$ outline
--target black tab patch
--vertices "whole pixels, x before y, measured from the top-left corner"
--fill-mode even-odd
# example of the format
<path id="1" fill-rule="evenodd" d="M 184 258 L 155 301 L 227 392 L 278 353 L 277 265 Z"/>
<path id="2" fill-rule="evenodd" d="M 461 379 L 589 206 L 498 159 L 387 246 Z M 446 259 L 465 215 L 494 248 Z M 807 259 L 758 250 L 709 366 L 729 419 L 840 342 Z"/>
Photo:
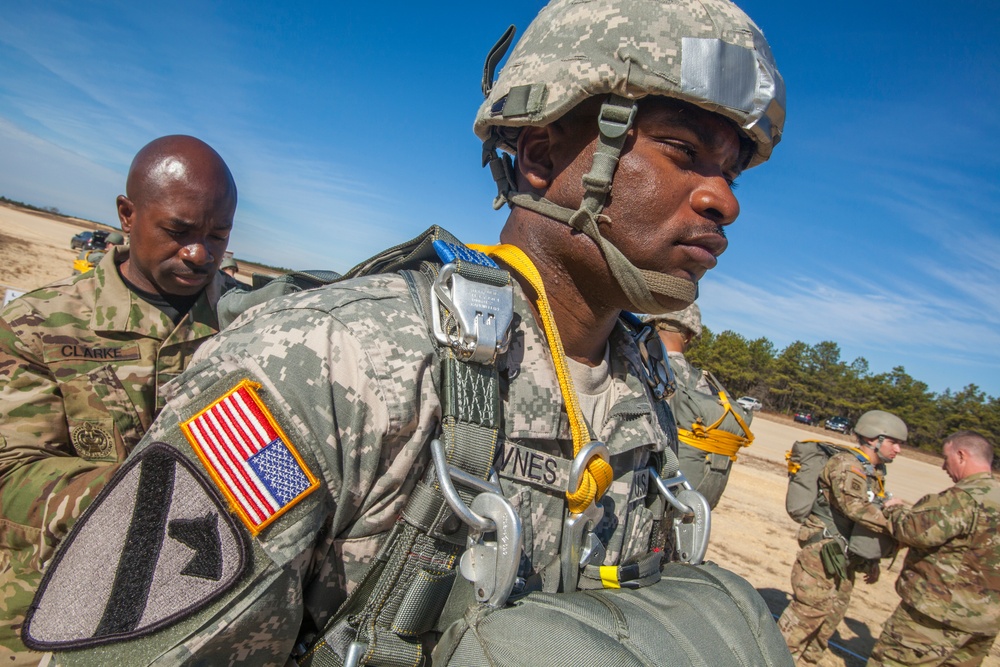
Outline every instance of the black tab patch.
<path id="1" fill-rule="evenodd" d="M 234 585 L 250 565 L 248 540 L 207 478 L 176 450 L 162 443 L 154 443 L 125 464 L 75 526 L 45 574 L 23 627 L 22 638 L 27 647 L 37 650 L 73 649 L 110 643 L 143 636 L 181 620 L 207 605 Z"/>

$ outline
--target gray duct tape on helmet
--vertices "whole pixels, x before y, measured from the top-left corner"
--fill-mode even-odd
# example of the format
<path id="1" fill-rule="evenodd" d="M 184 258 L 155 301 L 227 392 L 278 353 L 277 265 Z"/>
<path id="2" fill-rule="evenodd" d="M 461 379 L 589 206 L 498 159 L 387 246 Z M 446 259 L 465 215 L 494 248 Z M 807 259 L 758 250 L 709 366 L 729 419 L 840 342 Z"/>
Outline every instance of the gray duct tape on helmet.
<path id="1" fill-rule="evenodd" d="M 765 162 L 780 139 L 784 120 L 784 85 L 762 33 L 743 11 L 727 0 L 590 0 L 554 0 L 539 13 L 515 48 L 496 83 L 492 84 L 492 69 L 511 40 L 509 32 L 489 55 L 483 85 L 486 98 L 477 115 L 474 130 L 484 143 L 483 164 L 489 164 L 498 188 L 497 209 L 505 203 L 526 208 L 571 225 L 588 235 L 601 248 L 617 280 L 637 310 L 654 313 L 666 310 L 651 295 L 656 292 L 690 304 L 697 294 L 695 284 L 672 276 L 638 269 L 600 235 L 598 224 L 627 132 L 635 118 L 635 101 L 650 95 L 677 98 L 731 119 L 755 145 L 748 167 Z M 515 153 L 520 127 L 549 125 L 589 97 L 608 95 L 599 115 L 600 137 L 591 172 L 583 179 L 587 191 L 579 210 L 566 209 L 533 194 L 518 193 L 510 157 L 497 152 Z"/>

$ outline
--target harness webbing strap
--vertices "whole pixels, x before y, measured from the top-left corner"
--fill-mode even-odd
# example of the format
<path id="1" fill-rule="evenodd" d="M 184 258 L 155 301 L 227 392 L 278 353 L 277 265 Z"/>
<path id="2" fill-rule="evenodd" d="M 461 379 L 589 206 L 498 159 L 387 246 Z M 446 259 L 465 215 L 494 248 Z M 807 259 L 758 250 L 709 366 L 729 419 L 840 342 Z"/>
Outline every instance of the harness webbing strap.
<path id="1" fill-rule="evenodd" d="M 554 318 L 549 304 L 541 277 L 531 261 L 523 251 L 513 245 L 503 244 L 494 246 L 469 245 L 473 248 L 504 262 L 525 279 L 537 294 L 537 306 L 553 358 L 556 373 L 569 418 L 573 438 L 574 456 L 591 440 L 590 433 L 582 413 L 565 358 L 565 354 Z M 601 498 L 613 480 L 613 470 L 609 463 L 597 457 L 593 457 L 582 476 L 579 489 L 566 491 L 571 513 L 581 513 L 593 502 Z"/>
<path id="2" fill-rule="evenodd" d="M 737 461 L 737 453 L 740 448 L 748 446 L 753 442 L 754 436 L 740 415 L 734 410 L 724 390 L 717 388 L 719 399 L 724 409 L 723 413 L 715 422 L 708 426 L 698 423 L 692 423 L 690 430 L 678 428 L 678 434 L 680 441 L 691 446 L 708 452 L 727 456 L 733 461 Z M 720 429 L 721 424 L 728 414 L 733 416 L 745 435 L 741 436 Z"/>
<path id="3" fill-rule="evenodd" d="M 430 470 L 415 488 L 397 523 L 360 584 L 328 622 L 320 638 L 298 663 L 310 667 L 341 666 L 348 645 L 354 642 L 365 647 L 360 663 L 385 667 L 416 667 L 426 662 L 420 636 L 434 628 L 452 590 L 458 558 L 465 549 L 466 527 L 454 516 L 438 487 L 438 471 Z M 441 378 L 441 441 L 445 446 L 448 464 L 480 479 L 487 479 L 495 456 L 502 412 L 497 365 L 463 362 L 450 347 L 442 346 L 438 349 Z M 496 284 L 500 270 L 485 271 L 471 263 L 458 261 L 458 272 L 467 278 Z M 477 493 L 458 484 L 455 489 L 468 505 Z M 442 320 L 449 320 L 450 313 L 442 312 Z"/>

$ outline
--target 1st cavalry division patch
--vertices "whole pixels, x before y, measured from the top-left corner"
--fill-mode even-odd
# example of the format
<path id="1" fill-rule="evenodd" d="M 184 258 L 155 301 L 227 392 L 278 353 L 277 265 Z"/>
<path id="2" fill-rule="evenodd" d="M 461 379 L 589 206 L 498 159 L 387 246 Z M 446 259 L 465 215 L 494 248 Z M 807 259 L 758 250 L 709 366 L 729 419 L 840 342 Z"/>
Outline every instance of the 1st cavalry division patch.
<path id="1" fill-rule="evenodd" d="M 155 442 L 127 461 L 80 519 L 48 567 L 26 617 L 21 636 L 27 646 L 36 650 L 73 649 L 104 644 L 148 635 L 194 613 L 230 589 L 251 565 L 246 537 L 205 475 L 171 446 Z"/>
<path id="2" fill-rule="evenodd" d="M 255 535 L 319 486 L 319 482 L 306 466 L 298 453 L 257 394 L 258 384 L 244 379 L 232 389 L 205 409 L 182 424 L 182 430 L 207 470 L 251 533 Z"/>

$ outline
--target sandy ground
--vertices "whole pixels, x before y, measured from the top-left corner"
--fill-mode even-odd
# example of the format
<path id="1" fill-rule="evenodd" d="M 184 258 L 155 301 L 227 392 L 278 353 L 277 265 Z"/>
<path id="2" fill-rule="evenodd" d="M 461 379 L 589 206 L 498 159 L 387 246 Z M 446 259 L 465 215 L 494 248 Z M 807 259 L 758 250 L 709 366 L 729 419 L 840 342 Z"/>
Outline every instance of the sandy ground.
<path id="1" fill-rule="evenodd" d="M 837 434 L 796 424 L 783 417 L 758 414 L 752 425 L 756 440 L 735 465 L 728 489 L 713 516 L 713 530 L 709 558 L 747 578 L 762 594 L 774 614 L 779 615 L 790 599 L 789 574 L 798 548 L 795 539 L 797 525 L 784 512 L 784 496 L 787 483 L 784 454 L 797 438 L 841 438 Z M 69 249 L 70 238 L 80 230 L 96 228 L 93 223 L 37 214 L 0 205 L 0 296 L 5 286 L 28 291 L 70 274 L 77 252 Z M 833 641 L 844 649 L 840 653 L 850 667 L 863 665 L 886 620 L 898 602 L 893 586 L 902 562 L 901 556 L 891 567 L 884 567 L 880 581 L 870 586 L 858 582 L 846 617 Z M 886 486 L 895 495 L 911 503 L 927 493 L 939 492 L 952 484 L 937 460 L 924 454 L 905 451 L 891 466 Z M 984 664 L 988 667 L 1000 667 L 1000 647 L 995 646 Z M 241 261 L 241 277 L 257 267 Z"/>

